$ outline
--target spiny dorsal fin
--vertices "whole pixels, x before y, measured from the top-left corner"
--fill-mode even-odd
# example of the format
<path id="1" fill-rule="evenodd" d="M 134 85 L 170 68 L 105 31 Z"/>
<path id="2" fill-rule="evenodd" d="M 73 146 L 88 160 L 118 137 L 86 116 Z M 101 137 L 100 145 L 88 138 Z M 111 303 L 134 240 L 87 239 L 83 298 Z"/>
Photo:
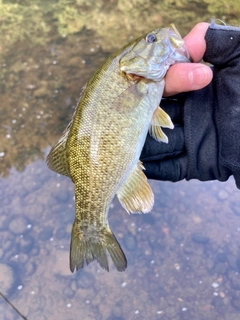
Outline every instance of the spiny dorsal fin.
<path id="1" fill-rule="evenodd" d="M 149 133 L 155 140 L 163 142 L 168 143 L 168 138 L 162 130 L 161 127 L 163 127 L 173 129 L 174 127 L 170 117 L 169 116 L 164 110 L 159 107 L 157 107 L 157 108 L 154 112 L 150 128 L 149 129 Z"/>
<path id="2" fill-rule="evenodd" d="M 68 164 L 67 154 L 66 145 L 68 136 L 68 132 L 66 131 L 65 131 L 58 143 L 53 147 L 47 157 L 47 166 L 52 170 L 60 174 L 65 175 L 70 177 L 69 165 Z"/>
<path id="3" fill-rule="evenodd" d="M 147 180 L 147 179 L 142 170 L 144 168 L 140 160 L 137 165 L 128 178 L 126 182 L 117 193 L 118 198 L 120 202 L 127 212 L 132 213 L 138 212 L 141 213 L 146 213 L 150 212 L 153 206 L 154 202 L 154 196 L 151 188 Z"/>
<path id="4" fill-rule="evenodd" d="M 82 97 L 87 85 L 85 85 L 82 89 L 80 95 L 77 105 L 70 121 L 67 127 L 64 131 L 61 137 L 58 142 L 51 150 L 47 157 L 47 164 L 50 169 L 60 174 L 70 177 L 70 173 L 69 168 L 67 153 L 67 142 L 69 133 L 72 126 L 73 120 Z"/>

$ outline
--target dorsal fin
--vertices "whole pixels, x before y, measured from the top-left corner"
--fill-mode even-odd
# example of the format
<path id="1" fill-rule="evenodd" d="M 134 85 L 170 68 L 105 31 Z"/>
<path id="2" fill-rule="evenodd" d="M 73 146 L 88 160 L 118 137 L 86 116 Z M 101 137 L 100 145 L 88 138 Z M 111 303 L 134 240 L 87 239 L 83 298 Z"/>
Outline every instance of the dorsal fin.
<path id="1" fill-rule="evenodd" d="M 51 150 L 47 157 L 46 162 L 47 160 L 47 166 L 52 170 L 60 174 L 65 175 L 71 178 L 70 173 L 68 160 L 67 151 L 67 143 L 69 132 L 70 132 L 75 114 L 87 85 L 85 85 L 82 89 L 78 102 L 70 122 L 69 123 L 58 142 Z"/>
<path id="2" fill-rule="evenodd" d="M 70 177 L 70 173 L 69 168 L 67 154 L 66 145 L 69 131 L 65 131 L 58 143 L 53 147 L 47 157 L 47 166 L 52 170 L 60 174 L 65 175 Z"/>

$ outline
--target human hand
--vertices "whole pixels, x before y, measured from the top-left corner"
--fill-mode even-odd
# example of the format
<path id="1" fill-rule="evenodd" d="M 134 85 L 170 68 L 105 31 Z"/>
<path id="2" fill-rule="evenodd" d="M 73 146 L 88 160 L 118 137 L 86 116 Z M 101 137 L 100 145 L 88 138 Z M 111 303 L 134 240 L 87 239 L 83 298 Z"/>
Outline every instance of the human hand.
<path id="1" fill-rule="evenodd" d="M 196 179 L 203 181 L 212 180 L 226 181 L 233 174 L 238 188 L 240 188 L 240 67 L 240 28 L 228 26 L 221 26 L 214 23 L 210 25 L 203 23 L 196 25 L 190 33 L 186 36 L 185 40 L 191 56 L 194 63 L 172 65 L 166 77 L 165 97 L 181 92 L 185 94 L 179 94 L 162 100 L 160 105 L 170 116 L 175 126 L 174 130 L 164 129 L 169 139 L 169 144 L 159 143 L 148 135 L 140 158 L 146 170 L 146 176 L 151 179 L 174 181 Z M 202 59 L 212 64 L 212 69 L 197 62 Z M 199 67 L 203 72 L 203 77 Z"/>
<path id="2" fill-rule="evenodd" d="M 213 75 L 212 70 L 207 66 L 199 62 L 201 61 L 206 50 L 206 46 L 205 35 L 207 30 L 209 26 L 209 23 L 202 22 L 197 24 L 184 39 L 186 45 L 189 51 L 191 58 L 194 63 L 182 63 L 176 64 L 170 67 L 165 78 L 165 88 L 163 96 L 165 97 L 173 95 L 182 92 L 186 92 L 203 88 L 211 82 Z"/>

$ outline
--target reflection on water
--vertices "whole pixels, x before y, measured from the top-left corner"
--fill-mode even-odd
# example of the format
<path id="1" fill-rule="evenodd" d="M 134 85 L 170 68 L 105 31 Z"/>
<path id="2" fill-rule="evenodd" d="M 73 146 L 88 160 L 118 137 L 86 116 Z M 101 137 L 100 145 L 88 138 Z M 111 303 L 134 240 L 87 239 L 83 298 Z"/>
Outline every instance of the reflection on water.
<path id="1" fill-rule="evenodd" d="M 0 120 L 0 222 L 0 290 L 28 320 L 61 319 L 107 320 L 134 319 L 210 319 L 239 320 L 240 304 L 240 207 L 239 192 L 231 179 L 226 183 L 201 183 L 196 181 L 176 183 L 151 182 L 157 199 L 153 212 L 147 215 L 127 215 L 115 199 L 110 214 L 110 223 L 127 256 L 129 265 L 126 272 L 120 274 L 111 266 L 110 274 L 101 270 L 95 262 L 76 274 L 71 274 L 69 270 L 69 249 L 70 235 L 74 214 L 73 185 L 69 179 L 51 172 L 43 161 L 49 148 L 56 142 L 71 117 L 81 88 L 95 70 L 114 49 L 126 44 L 129 39 L 158 26 L 165 26 L 172 21 L 184 35 L 198 21 L 215 17 L 236 24 L 240 9 L 237 1 L 229 1 L 227 6 L 217 1 L 148 1 L 144 0 L 126 1 L 76 1 L 64 0 L 54 1 L 27 0 L 16 3 L 10 1 L 0 2 L 0 74 L 1 113 Z M 18 314 L 0 296 L 0 320 L 20 319 Z"/>

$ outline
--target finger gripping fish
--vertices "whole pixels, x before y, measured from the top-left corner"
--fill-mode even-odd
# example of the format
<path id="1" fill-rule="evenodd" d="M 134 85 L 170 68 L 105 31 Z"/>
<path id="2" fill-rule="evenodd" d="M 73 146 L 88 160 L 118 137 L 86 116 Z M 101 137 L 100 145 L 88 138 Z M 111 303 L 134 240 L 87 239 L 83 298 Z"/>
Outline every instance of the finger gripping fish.
<path id="1" fill-rule="evenodd" d="M 108 210 L 115 194 L 124 208 L 130 213 L 139 212 L 146 213 L 152 210 L 154 202 L 154 196 L 146 177 L 143 172 L 144 167 L 139 159 L 148 131 L 152 137 L 161 142 L 168 142 L 167 136 L 163 132 L 161 127 L 174 128 L 171 119 L 159 106 L 164 88 L 164 77 L 170 65 L 179 62 L 189 62 L 189 55 L 183 40 L 173 24 L 166 28 L 155 30 L 135 40 L 110 57 L 106 61 L 95 73 L 83 89 L 76 109 L 72 119 L 59 141 L 52 149 L 47 158 L 47 164 L 50 169 L 71 178 L 75 186 L 76 215 L 72 230 L 72 235 L 70 253 L 70 268 L 72 272 L 83 268 L 85 262 L 88 264 L 96 259 L 103 269 L 109 270 L 107 251 L 118 271 L 124 271 L 128 265 L 124 252 L 110 228 L 108 222 Z"/>

